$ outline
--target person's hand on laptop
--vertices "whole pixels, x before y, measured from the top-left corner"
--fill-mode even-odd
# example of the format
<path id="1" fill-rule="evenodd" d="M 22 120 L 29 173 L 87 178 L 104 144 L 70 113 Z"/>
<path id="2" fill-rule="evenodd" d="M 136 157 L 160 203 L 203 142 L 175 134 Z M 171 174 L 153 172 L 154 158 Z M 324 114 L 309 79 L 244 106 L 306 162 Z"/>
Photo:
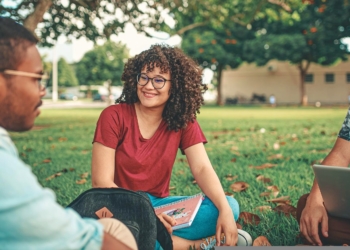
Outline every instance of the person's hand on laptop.
<path id="1" fill-rule="evenodd" d="M 321 223 L 321 232 L 324 237 L 328 237 L 328 216 L 325 208 L 323 204 L 323 199 L 318 189 L 318 194 L 311 192 L 307 200 L 306 205 L 301 215 L 300 222 L 300 230 L 303 235 L 311 244 L 316 245 L 323 246 L 319 236 L 319 227 Z"/>

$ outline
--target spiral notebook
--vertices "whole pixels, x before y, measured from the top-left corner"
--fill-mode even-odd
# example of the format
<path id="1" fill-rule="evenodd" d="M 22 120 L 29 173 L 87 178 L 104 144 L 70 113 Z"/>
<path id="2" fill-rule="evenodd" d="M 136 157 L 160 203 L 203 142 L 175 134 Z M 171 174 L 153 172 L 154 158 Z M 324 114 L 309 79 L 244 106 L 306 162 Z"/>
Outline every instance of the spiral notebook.
<path id="1" fill-rule="evenodd" d="M 177 223 L 173 228 L 172 226 L 173 230 L 189 227 L 192 223 L 204 198 L 203 194 L 199 193 L 199 194 L 194 195 L 165 205 L 159 206 L 154 208 L 156 213 L 157 214 L 164 213 L 175 218 Z"/>

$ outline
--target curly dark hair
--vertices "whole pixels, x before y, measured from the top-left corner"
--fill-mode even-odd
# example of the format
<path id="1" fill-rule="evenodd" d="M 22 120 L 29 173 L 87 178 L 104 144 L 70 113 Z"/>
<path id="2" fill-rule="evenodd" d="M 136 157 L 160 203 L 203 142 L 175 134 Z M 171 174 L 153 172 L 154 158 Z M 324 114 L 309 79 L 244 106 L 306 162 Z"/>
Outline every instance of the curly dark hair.
<path id="1" fill-rule="evenodd" d="M 187 123 L 195 120 L 197 113 L 200 113 L 200 106 L 204 103 L 203 94 L 208 87 L 202 81 L 202 70 L 196 62 L 186 55 L 181 49 L 162 44 L 151 45 L 151 48 L 128 60 L 124 67 L 124 71 L 122 75 L 122 80 L 124 84 L 122 95 L 116 100 L 116 103 L 126 103 L 131 104 L 139 101 L 137 94 L 137 81 L 136 77 L 145 66 L 147 72 L 153 71 L 155 67 L 159 67 L 162 73 L 170 72 L 171 80 L 170 95 L 163 112 L 162 116 L 168 125 L 168 129 L 177 131 L 186 127 Z"/>
<path id="2" fill-rule="evenodd" d="M 17 23 L 10 18 L 0 17 L 0 68 L 0 72 L 1 72 L 7 69 L 16 69 L 23 59 L 23 55 L 24 55 L 28 47 L 35 45 L 38 41 L 34 35 L 23 26 Z"/>

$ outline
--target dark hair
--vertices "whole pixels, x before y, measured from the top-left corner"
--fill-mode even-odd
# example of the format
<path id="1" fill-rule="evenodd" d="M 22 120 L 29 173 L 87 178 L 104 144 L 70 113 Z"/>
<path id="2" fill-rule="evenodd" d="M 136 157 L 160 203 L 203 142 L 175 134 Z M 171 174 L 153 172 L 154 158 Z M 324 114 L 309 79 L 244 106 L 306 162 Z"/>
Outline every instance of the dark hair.
<path id="1" fill-rule="evenodd" d="M 187 123 L 195 120 L 197 112 L 198 114 L 203 101 L 203 92 L 207 89 L 206 85 L 202 83 L 202 69 L 192 59 L 185 55 L 181 49 L 168 46 L 156 44 L 151 46 L 151 48 L 128 60 L 124 67 L 124 71 L 122 75 L 122 80 L 124 84 L 122 95 L 116 100 L 116 103 L 126 103 L 131 104 L 139 101 L 137 94 L 137 81 L 136 77 L 145 66 L 147 72 L 153 71 L 155 67 L 160 67 L 161 73 L 165 73 L 170 72 L 171 80 L 170 96 L 167 102 L 164 110 L 162 116 L 168 125 L 168 129 L 177 131 L 186 127 Z"/>
<path id="2" fill-rule="evenodd" d="M 28 30 L 23 26 L 17 23 L 13 19 L 9 18 L 0 17 L 0 72 L 6 69 L 16 69 L 21 62 L 26 49 L 32 45 L 35 45 L 38 41 L 36 37 Z"/>

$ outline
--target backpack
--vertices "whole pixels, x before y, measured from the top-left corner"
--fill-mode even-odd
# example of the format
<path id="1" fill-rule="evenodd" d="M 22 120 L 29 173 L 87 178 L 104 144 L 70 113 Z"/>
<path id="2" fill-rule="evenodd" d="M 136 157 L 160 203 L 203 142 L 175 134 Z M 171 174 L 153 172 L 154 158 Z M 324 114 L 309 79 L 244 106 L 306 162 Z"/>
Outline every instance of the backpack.
<path id="1" fill-rule="evenodd" d="M 163 224 L 156 215 L 147 194 L 141 191 L 136 192 L 121 188 L 93 188 L 86 191 L 81 194 L 67 206 L 73 209 L 83 217 L 86 217 L 98 219 L 104 217 L 110 217 L 118 219 L 128 227 L 132 233 L 138 245 L 138 249 L 153 250 L 156 244 L 157 239 L 164 250 L 172 250 L 173 248 L 172 240 L 170 235 Z"/>

